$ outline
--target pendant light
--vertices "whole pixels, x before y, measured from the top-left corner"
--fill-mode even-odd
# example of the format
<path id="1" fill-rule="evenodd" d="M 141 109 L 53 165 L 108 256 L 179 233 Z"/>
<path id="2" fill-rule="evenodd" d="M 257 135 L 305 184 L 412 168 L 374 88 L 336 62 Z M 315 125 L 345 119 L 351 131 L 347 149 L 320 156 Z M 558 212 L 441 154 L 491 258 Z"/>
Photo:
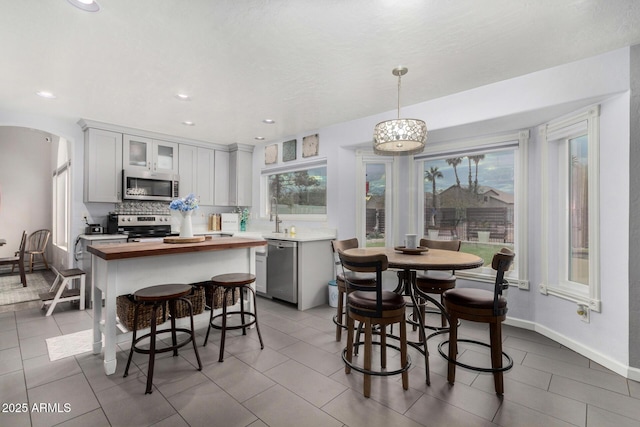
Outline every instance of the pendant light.
<path id="1" fill-rule="evenodd" d="M 424 121 L 417 119 L 400 119 L 400 98 L 401 76 L 405 75 L 409 70 L 405 67 L 399 67 L 392 70 L 392 74 L 398 77 L 398 118 L 381 122 L 375 126 L 373 138 L 374 148 L 374 153 L 382 155 L 407 155 L 421 153 L 424 149 L 427 136 L 427 128 Z"/>

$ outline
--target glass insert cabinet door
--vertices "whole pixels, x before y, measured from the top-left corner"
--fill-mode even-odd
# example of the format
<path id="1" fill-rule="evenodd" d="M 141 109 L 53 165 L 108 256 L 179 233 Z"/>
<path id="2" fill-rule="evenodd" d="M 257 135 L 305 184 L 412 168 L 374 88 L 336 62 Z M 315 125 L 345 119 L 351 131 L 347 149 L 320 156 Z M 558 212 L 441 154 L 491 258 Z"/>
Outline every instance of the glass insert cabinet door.
<path id="1" fill-rule="evenodd" d="M 124 168 L 132 170 L 140 170 L 156 172 L 178 174 L 178 144 L 176 143 L 129 135 L 124 135 L 123 142 Z"/>

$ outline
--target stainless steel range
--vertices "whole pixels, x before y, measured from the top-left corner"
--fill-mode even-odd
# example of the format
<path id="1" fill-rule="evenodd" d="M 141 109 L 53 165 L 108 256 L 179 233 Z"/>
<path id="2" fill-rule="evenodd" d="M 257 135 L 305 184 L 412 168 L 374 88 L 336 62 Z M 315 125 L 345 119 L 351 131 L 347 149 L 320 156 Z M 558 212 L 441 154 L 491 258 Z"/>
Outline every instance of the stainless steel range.
<path id="1" fill-rule="evenodd" d="M 108 215 L 107 230 L 109 234 L 124 234 L 128 236 L 128 241 L 145 241 L 162 239 L 167 236 L 171 235 L 171 215 L 167 214 L 118 214 L 112 213 Z"/>

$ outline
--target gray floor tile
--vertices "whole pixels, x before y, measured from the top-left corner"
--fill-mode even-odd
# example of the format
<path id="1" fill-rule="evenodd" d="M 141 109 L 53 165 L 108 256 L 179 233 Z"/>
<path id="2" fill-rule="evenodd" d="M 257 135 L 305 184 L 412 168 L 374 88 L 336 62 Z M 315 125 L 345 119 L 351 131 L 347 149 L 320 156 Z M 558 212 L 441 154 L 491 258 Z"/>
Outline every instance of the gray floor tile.
<path id="1" fill-rule="evenodd" d="M 254 369 L 260 372 L 264 372 L 291 359 L 286 356 L 270 348 L 265 346 L 265 348 L 261 350 L 254 350 L 236 354 L 235 356 Z"/>
<path id="2" fill-rule="evenodd" d="M 640 424 L 638 420 L 625 417 L 591 405 L 589 405 L 587 411 L 587 426 L 610 427 L 636 427 Z"/>
<path id="3" fill-rule="evenodd" d="M 321 407 L 346 390 L 345 386 L 322 374 L 293 360 L 290 360 L 266 372 L 265 375 L 309 402 L 313 404 L 317 407 Z"/>
<path id="4" fill-rule="evenodd" d="M 14 406 L 5 408 L 3 405 L 2 409 L 3 411 L 0 415 L 0 424 L 10 426 L 31 426 L 30 415 L 30 408 L 28 404 L 27 394 L 23 371 L 19 370 L 9 373 L 0 376 L 0 403 L 9 405 L 13 404 Z M 27 403 L 26 408 L 21 405 Z"/>
<path id="5" fill-rule="evenodd" d="M 539 412 L 510 401 L 505 401 L 496 415 L 494 421 L 497 425 L 512 427 L 570 427 L 575 425 L 552 417 L 543 412 Z"/>
<path id="6" fill-rule="evenodd" d="M 42 318 L 28 322 L 24 323 L 18 322 L 17 326 L 19 338 L 24 339 L 39 336 L 45 336 L 50 337 L 59 335 L 63 335 L 54 319 L 52 317 Z"/>
<path id="7" fill-rule="evenodd" d="M 18 371 L 23 369 L 23 363 L 21 357 L 20 349 L 18 347 L 15 347 L 4 350 L 0 350 L 0 361 L 3 361 L 0 364 L 0 375 L 3 375 L 12 372 Z"/>
<path id="8" fill-rule="evenodd" d="M 122 383 L 116 389 L 112 388 L 100 391 L 96 395 L 104 412 L 112 426 L 148 426 L 165 419 L 177 412 L 159 391 L 154 390 L 152 394 L 145 394 L 146 378 L 142 376 L 133 380 Z"/>
<path id="9" fill-rule="evenodd" d="M 153 427 L 188 427 L 189 425 L 182 417 L 180 414 L 175 414 L 157 423 L 153 424 Z M 209 424 L 212 425 L 214 424 Z"/>
<path id="10" fill-rule="evenodd" d="M 346 333 L 344 339 L 340 342 L 335 341 L 335 331 L 333 330 L 329 333 L 322 332 L 312 327 L 306 327 L 290 334 L 292 336 L 311 345 L 321 348 L 326 351 L 338 354 L 342 352 L 346 345 Z"/>
<path id="11" fill-rule="evenodd" d="M 110 425 L 102 409 L 97 409 L 92 411 L 69 420 L 63 423 L 57 424 L 57 427 L 109 427 Z"/>
<path id="12" fill-rule="evenodd" d="M 76 356 L 76 360 L 89 383 L 95 393 L 121 384 L 125 382 L 133 380 L 141 376 L 146 378 L 145 373 L 141 372 L 135 364 L 131 365 L 128 376 L 123 379 L 123 375 L 126 365 L 127 355 L 121 351 L 116 354 L 117 364 L 116 372 L 111 375 L 106 375 L 104 369 L 104 363 L 101 355 L 95 355 L 90 353 Z"/>
<path id="13" fill-rule="evenodd" d="M 285 347 L 287 347 L 299 341 L 299 340 L 289 335 L 271 327 L 267 325 L 261 324 L 260 327 L 265 347 L 269 347 L 275 350 L 279 350 Z"/>
<path id="14" fill-rule="evenodd" d="M 595 386 L 587 384 L 560 376 L 554 375 L 550 384 L 549 391 L 578 401 L 587 403 L 588 405 L 598 407 L 621 415 L 630 418 L 640 421 L 640 406 L 637 399 L 630 397 Z"/>
<path id="15" fill-rule="evenodd" d="M 344 424 L 330 415 L 326 412 L 319 409 L 295 394 L 279 385 L 275 385 L 274 387 L 257 395 L 244 403 L 243 405 L 269 426 L 289 427 L 297 427 L 303 424 L 307 427 L 339 427 Z"/>
<path id="16" fill-rule="evenodd" d="M 591 369 L 587 367 L 576 366 L 570 363 L 563 362 L 532 354 L 528 354 L 524 361 L 524 365 L 537 369 L 546 371 L 556 375 L 561 376 L 606 389 L 619 393 L 627 395 L 629 391 L 626 380 L 621 376 Z"/>
<path id="17" fill-rule="evenodd" d="M 349 389 L 343 393 L 322 408 L 325 412 L 346 425 L 353 426 L 382 427 L 392 426 L 397 427 L 404 426 L 411 427 L 420 425 L 409 418 L 387 407 L 375 400 L 364 397 L 361 392 Z"/>
<path id="18" fill-rule="evenodd" d="M 77 374 L 82 372 L 74 357 L 62 359 L 52 362 L 49 359 L 48 354 L 30 359 L 24 361 L 24 369 L 27 387 L 29 389 L 45 384 L 73 375 Z"/>
<path id="19" fill-rule="evenodd" d="M 556 346 L 551 346 L 515 337 L 508 336 L 504 341 L 503 344 L 505 348 L 512 348 L 524 351 L 525 352 L 538 355 L 572 364 L 578 366 L 589 367 L 589 359 L 565 348 L 559 348 Z"/>
<path id="20" fill-rule="evenodd" d="M 342 369 L 344 366 L 341 356 L 333 353 L 327 352 L 319 348 L 303 342 L 299 342 L 280 350 L 281 353 L 327 376 L 331 375 L 338 370 Z"/>
<path id="21" fill-rule="evenodd" d="M 187 423 L 192 426 L 246 426 L 256 420 L 256 416 L 240 404 L 222 389 L 212 382 L 206 382 L 197 385 L 183 392 L 170 397 L 169 401 Z"/>
<path id="22" fill-rule="evenodd" d="M 635 381 L 631 380 L 627 380 L 628 386 L 629 386 L 630 396 L 631 396 L 637 399 L 640 399 L 640 382 Z"/>
<path id="23" fill-rule="evenodd" d="M 276 383 L 267 376 L 252 368 L 235 357 L 226 358 L 223 363 L 212 364 L 203 369 L 203 374 L 241 403 L 263 391 L 272 387 Z"/>
<path id="24" fill-rule="evenodd" d="M 87 413 L 99 408 L 99 404 L 88 383 L 83 375 L 79 374 L 66 377 L 28 390 L 29 400 L 30 404 L 40 406 L 43 411 L 31 411 L 32 422 L 34 427 L 41 426 L 51 426 L 71 419 Z M 57 405 L 53 408 L 49 405 Z M 44 403 L 44 408 L 41 407 Z"/>
<path id="25" fill-rule="evenodd" d="M 497 425 L 490 421 L 482 418 L 428 395 L 424 395 L 404 414 L 409 418 L 425 426 L 453 426 L 476 427 L 493 427 Z"/>
<path id="26" fill-rule="evenodd" d="M 9 330 L 0 332 L 0 350 L 3 350 L 19 346 L 19 342 L 18 337 L 17 330 Z"/>
<path id="27" fill-rule="evenodd" d="M 25 360 L 44 355 L 48 355 L 48 350 L 46 342 L 46 339 L 51 337 L 44 335 L 46 336 L 38 336 L 30 338 L 22 339 L 20 341 L 20 348 L 23 360 Z"/>
<path id="28" fill-rule="evenodd" d="M 13 312 L 7 313 L 0 313 L 0 331 L 3 332 L 14 330 L 17 330 L 17 322 L 16 324 L 15 316 Z"/>

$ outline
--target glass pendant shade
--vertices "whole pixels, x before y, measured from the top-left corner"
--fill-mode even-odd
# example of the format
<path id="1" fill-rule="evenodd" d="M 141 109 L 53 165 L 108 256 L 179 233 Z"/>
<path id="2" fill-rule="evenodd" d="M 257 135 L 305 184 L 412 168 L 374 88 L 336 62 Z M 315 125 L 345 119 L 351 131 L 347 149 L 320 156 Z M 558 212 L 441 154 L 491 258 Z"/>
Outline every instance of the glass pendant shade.
<path id="1" fill-rule="evenodd" d="M 398 118 L 381 122 L 375 126 L 373 138 L 374 148 L 374 153 L 382 155 L 408 155 L 420 153 L 424 150 L 425 144 L 427 137 L 427 128 L 424 121 L 417 119 L 400 119 L 400 96 L 401 76 L 407 73 L 408 69 L 404 67 L 398 67 L 391 72 L 398 77 Z"/>
<path id="2" fill-rule="evenodd" d="M 395 119 L 381 122 L 377 124 L 374 130 L 374 153 L 384 155 L 407 155 L 421 153 L 424 149 L 427 136 L 427 128 L 424 121 L 416 119 Z"/>

